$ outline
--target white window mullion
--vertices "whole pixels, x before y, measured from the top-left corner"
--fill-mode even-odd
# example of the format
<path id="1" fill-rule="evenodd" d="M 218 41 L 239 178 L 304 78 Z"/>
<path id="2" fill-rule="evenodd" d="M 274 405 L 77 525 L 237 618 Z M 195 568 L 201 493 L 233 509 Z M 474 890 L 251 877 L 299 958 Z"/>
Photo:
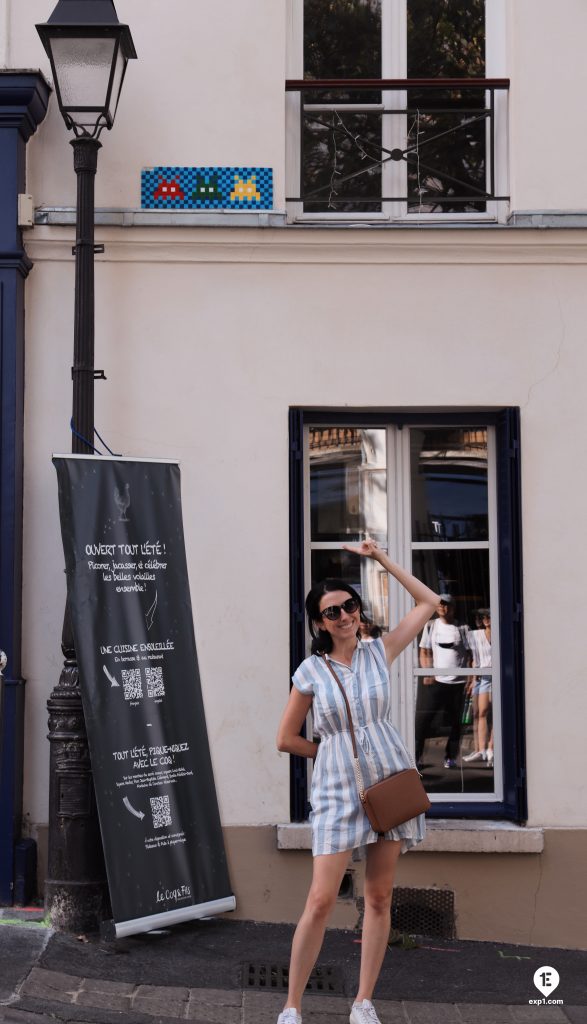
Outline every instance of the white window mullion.
<path id="1" fill-rule="evenodd" d="M 381 19 L 381 30 L 382 34 L 381 47 L 381 75 L 383 79 L 392 77 L 393 58 L 392 49 L 393 17 L 392 6 L 395 0 L 382 0 Z M 394 116 L 382 114 L 381 123 L 381 135 L 382 147 L 387 150 L 391 150 L 394 145 Z M 394 194 L 394 166 L 391 160 L 382 165 L 381 187 L 383 196 L 390 196 Z M 383 110 L 388 110 L 392 108 L 393 94 L 383 91 L 381 95 Z M 389 220 L 392 215 L 392 206 L 386 202 L 381 208 Z"/>
<path id="2" fill-rule="evenodd" d="M 409 431 L 390 425 L 388 432 L 388 541 L 391 560 L 403 566 L 410 567 L 410 541 Z M 392 718 L 409 749 L 413 751 L 414 695 L 412 681 L 412 651 L 411 647 L 401 653 L 392 665 Z M 404 588 L 390 576 L 389 583 L 389 610 L 388 619 L 391 629 L 406 615 L 411 606 L 411 599 Z"/>
<path id="3" fill-rule="evenodd" d="M 486 0 L 485 11 L 486 55 L 486 78 L 507 77 L 508 73 L 507 48 L 507 24 L 508 14 L 506 0 Z M 495 94 L 495 125 L 494 132 L 495 154 L 495 190 L 497 195 L 509 195 L 509 155 L 508 151 L 509 137 L 508 117 L 509 99 L 507 91 L 497 90 Z M 487 212 L 500 222 L 506 223 L 509 215 L 509 202 L 487 203 Z"/>
<path id="4" fill-rule="evenodd" d="M 300 195 L 300 168 L 301 146 L 300 114 L 301 110 L 301 94 L 288 92 L 285 96 L 286 140 L 285 194 L 295 196 Z M 288 39 L 286 65 L 286 78 L 291 79 L 302 79 L 304 74 L 303 63 L 303 0 L 286 0 L 287 33 Z M 298 220 L 304 210 L 301 203 L 286 204 L 288 222 Z"/>
<path id="5" fill-rule="evenodd" d="M 407 78 L 407 0 L 382 0 L 382 78 L 403 79 Z M 382 180 L 383 194 L 387 196 L 401 196 L 407 194 L 407 163 L 403 161 L 389 161 L 383 168 L 384 172 Z M 383 115 L 383 144 L 386 149 L 405 149 L 407 133 L 407 119 L 405 115 L 397 114 Z M 387 110 L 398 110 L 405 109 L 407 96 L 405 92 L 395 90 L 382 93 L 383 104 Z M 385 204 L 384 210 L 393 221 L 406 215 L 407 209 L 406 203 Z"/>
<path id="6" fill-rule="evenodd" d="M 411 546 L 412 520 L 411 497 L 411 465 L 410 428 L 396 428 L 398 436 L 398 447 L 401 452 L 401 474 L 398 478 L 397 484 L 401 491 L 402 546 L 398 563 L 412 572 Z M 402 682 L 403 717 L 401 733 L 410 752 L 414 755 L 415 689 L 413 681 L 414 645 L 409 645 L 402 653 L 399 660 Z M 402 599 L 401 613 L 403 617 L 413 606 L 413 599 L 402 586 Z"/>

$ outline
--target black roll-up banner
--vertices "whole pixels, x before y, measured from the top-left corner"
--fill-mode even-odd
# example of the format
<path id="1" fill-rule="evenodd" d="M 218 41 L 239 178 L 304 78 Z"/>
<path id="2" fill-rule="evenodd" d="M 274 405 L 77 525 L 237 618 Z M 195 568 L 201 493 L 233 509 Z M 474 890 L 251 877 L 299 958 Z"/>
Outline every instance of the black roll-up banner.
<path id="1" fill-rule="evenodd" d="M 58 476 L 60 517 L 67 578 L 68 596 L 116 936 L 124 936 L 234 909 L 214 782 L 196 652 L 182 523 L 179 466 L 174 462 L 60 455 L 52 457 Z"/>

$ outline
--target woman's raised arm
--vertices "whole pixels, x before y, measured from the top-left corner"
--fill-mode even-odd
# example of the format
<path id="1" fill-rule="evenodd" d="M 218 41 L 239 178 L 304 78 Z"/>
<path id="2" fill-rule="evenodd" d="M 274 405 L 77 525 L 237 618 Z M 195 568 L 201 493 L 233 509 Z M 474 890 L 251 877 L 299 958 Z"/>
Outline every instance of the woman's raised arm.
<path id="1" fill-rule="evenodd" d="M 403 586 L 413 598 L 417 606 L 409 611 L 397 626 L 382 638 L 389 664 L 411 643 L 431 617 L 439 603 L 441 597 L 422 582 L 398 565 L 390 560 L 374 541 L 366 540 L 358 545 L 343 545 L 345 550 L 375 560 Z"/>

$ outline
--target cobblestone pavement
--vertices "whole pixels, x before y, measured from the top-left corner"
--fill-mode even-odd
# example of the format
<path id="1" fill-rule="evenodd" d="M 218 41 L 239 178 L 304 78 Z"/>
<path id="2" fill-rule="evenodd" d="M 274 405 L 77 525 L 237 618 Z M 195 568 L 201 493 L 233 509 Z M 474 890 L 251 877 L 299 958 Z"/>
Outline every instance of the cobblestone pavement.
<path id="1" fill-rule="evenodd" d="M 274 1024 L 285 1000 L 282 994 L 249 991 L 150 985 L 83 977 L 33 966 L 20 988 L 17 1002 L 0 1008 L 0 1020 L 23 1024 L 39 1024 L 50 1021 L 65 1021 L 75 1024 L 90 1022 L 148 1024 L 181 1020 L 205 1024 Z M 587 1024 L 587 1006 L 577 1007 L 549 1005 L 486 1005 L 462 1003 L 437 1003 L 376 1000 L 376 1009 L 383 1024 L 535 1024 Z M 306 995 L 303 1006 L 304 1024 L 348 1024 L 351 1002 L 348 998 L 322 995 Z"/>

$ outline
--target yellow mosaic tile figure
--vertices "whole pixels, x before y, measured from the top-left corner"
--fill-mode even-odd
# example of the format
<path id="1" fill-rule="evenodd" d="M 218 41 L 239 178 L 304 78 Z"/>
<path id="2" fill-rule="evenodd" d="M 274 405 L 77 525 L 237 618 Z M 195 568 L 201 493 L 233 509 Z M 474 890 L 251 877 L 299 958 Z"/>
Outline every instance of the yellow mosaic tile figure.
<path id="1" fill-rule="evenodd" d="M 256 176 L 253 175 L 245 181 L 237 175 L 235 175 L 235 183 L 233 189 L 230 194 L 230 201 L 250 202 L 255 200 L 261 202 L 261 196 L 259 191 L 255 184 Z"/>

